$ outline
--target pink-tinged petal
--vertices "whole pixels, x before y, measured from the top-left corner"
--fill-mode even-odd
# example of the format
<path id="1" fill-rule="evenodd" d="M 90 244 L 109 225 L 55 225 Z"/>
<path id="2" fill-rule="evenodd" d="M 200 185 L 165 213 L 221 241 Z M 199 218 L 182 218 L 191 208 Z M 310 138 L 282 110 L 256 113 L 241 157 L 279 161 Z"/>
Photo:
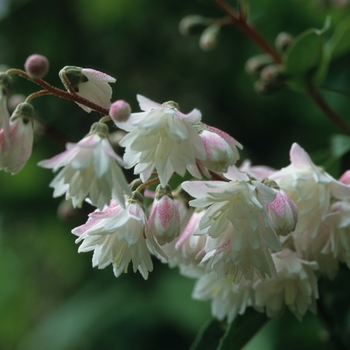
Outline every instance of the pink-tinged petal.
<path id="1" fill-rule="evenodd" d="M 212 126 L 210 126 L 206 124 L 203 123 L 204 128 L 218 135 L 222 138 L 227 142 L 236 146 L 241 149 L 243 149 L 243 146 L 236 140 L 228 134 L 221 130 Z"/>
<path id="2" fill-rule="evenodd" d="M 137 99 L 139 103 L 140 108 L 144 111 L 148 111 L 148 110 L 161 108 L 162 105 L 151 100 L 143 96 L 138 94 L 137 97 Z"/>
<path id="3" fill-rule="evenodd" d="M 90 80 L 95 81 L 105 82 L 112 83 L 116 82 L 116 79 L 104 73 L 93 69 L 85 68 L 86 69 L 82 69 L 82 73 Z"/>
<path id="4" fill-rule="evenodd" d="M 93 148 L 100 142 L 101 142 L 101 137 L 97 134 L 90 134 L 92 135 L 88 135 L 81 140 L 79 141 L 77 145 L 79 146 Z"/>
<path id="5" fill-rule="evenodd" d="M 350 170 L 346 170 L 348 171 L 345 171 L 343 175 L 342 175 L 339 180 L 342 184 L 343 183 L 347 185 L 350 185 Z"/>
<path id="6" fill-rule="evenodd" d="M 129 118 L 128 120 L 122 122 L 120 121 L 114 120 L 115 125 L 119 128 L 128 132 L 132 131 L 138 124 L 141 121 L 146 117 L 148 113 L 144 112 L 140 112 L 136 113 L 132 113 Z"/>
<path id="7" fill-rule="evenodd" d="M 200 122 L 202 115 L 199 109 L 193 109 L 192 111 L 187 114 L 184 114 L 179 111 L 177 111 L 177 113 L 181 119 L 185 119 L 192 124 L 196 124 Z"/>
<path id="8" fill-rule="evenodd" d="M 349 199 L 350 197 L 350 186 L 347 185 L 333 179 L 333 180 L 330 184 L 331 191 L 332 195 L 338 199 L 343 199 L 341 200 Z"/>
<path id="9" fill-rule="evenodd" d="M 227 183 L 228 182 L 216 181 L 207 182 L 203 181 L 186 181 L 181 185 L 183 189 L 193 197 L 198 198 L 198 197 L 202 197 L 209 192 L 220 192 L 222 191 L 222 187 L 226 185 Z"/>
<path id="10" fill-rule="evenodd" d="M 76 152 L 75 148 L 71 150 L 67 150 L 51 158 L 51 159 L 39 161 L 37 165 L 44 168 L 52 168 L 54 172 L 59 168 L 65 165 L 72 160 L 76 153 Z"/>
<path id="11" fill-rule="evenodd" d="M 230 180 L 239 180 L 248 181 L 249 179 L 248 175 L 246 173 L 239 171 L 239 169 L 235 166 L 233 165 L 229 167 L 227 172 L 225 173 L 224 174 L 225 177 Z"/>
<path id="12" fill-rule="evenodd" d="M 313 167 L 315 166 L 310 157 L 303 148 L 300 147 L 297 143 L 293 143 L 293 144 L 290 151 L 290 159 L 293 166 L 301 168 L 309 167 Z"/>

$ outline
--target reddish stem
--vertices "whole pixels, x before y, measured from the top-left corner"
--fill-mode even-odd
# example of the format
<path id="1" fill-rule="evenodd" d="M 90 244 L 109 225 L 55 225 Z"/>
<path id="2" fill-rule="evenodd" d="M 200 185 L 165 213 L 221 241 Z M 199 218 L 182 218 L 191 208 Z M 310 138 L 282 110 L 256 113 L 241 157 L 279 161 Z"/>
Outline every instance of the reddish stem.
<path id="1" fill-rule="evenodd" d="M 45 81 L 41 79 L 34 79 L 30 77 L 27 73 L 19 69 L 11 69 L 6 72 L 8 74 L 16 74 L 42 87 L 51 94 L 59 97 L 65 99 L 81 104 L 104 115 L 108 115 L 110 111 L 88 100 L 73 92 L 68 92 L 57 88 L 51 85 Z"/>
<path id="2" fill-rule="evenodd" d="M 278 54 L 258 32 L 250 25 L 246 21 L 244 17 L 240 17 L 231 7 L 221 0 L 213 0 L 230 18 L 232 23 L 248 36 L 251 40 L 255 42 L 262 50 L 270 55 L 276 63 L 280 64 L 282 63 L 282 59 Z"/>
<path id="3" fill-rule="evenodd" d="M 328 117 L 329 119 L 341 129 L 342 129 L 348 134 L 350 134 L 350 127 L 340 118 L 336 112 L 331 109 L 317 90 L 314 86 L 310 84 L 307 90 L 309 95 L 312 99 L 318 106 Z"/>

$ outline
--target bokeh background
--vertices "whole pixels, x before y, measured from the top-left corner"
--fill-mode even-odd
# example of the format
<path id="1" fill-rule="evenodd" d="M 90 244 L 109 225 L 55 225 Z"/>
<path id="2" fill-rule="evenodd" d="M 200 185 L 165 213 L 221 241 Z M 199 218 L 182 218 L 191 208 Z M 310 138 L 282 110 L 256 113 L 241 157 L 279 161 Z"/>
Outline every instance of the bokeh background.
<path id="1" fill-rule="evenodd" d="M 199 35 L 184 37 L 179 33 L 178 24 L 184 16 L 199 14 L 210 17 L 222 17 L 222 12 L 209 0 L 49 0 L 0 0 L 0 64 L 9 68 L 22 68 L 26 57 L 35 52 L 49 57 L 51 67 L 46 81 L 61 87 L 57 72 L 66 64 L 98 69 L 115 77 L 113 99 L 126 99 L 137 112 L 136 94 L 141 94 L 158 102 L 173 100 L 178 102 L 185 113 L 196 107 L 202 111 L 203 121 L 228 132 L 245 146 L 241 157 L 251 159 L 254 164 L 264 164 L 278 168 L 289 164 L 288 152 L 292 143 L 297 142 L 315 158 L 323 161 L 327 158 L 331 137 L 341 132 L 322 113 L 307 96 L 285 89 L 268 96 L 258 95 L 254 89 L 254 79 L 244 72 L 245 61 L 261 51 L 234 27 L 223 27 L 216 49 L 204 53 L 198 45 Z M 210 304 L 191 300 L 191 293 L 194 282 L 179 275 L 177 271 L 155 261 L 155 270 L 145 282 L 139 274 L 127 273 L 116 280 L 110 266 L 104 270 L 91 269 L 91 253 L 79 254 L 71 230 L 86 221 L 87 215 L 93 208 L 86 206 L 68 217 L 57 212 L 63 198 L 52 199 L 52 190 L 47 186 L 53 177 L 50 171 L 37 167 L 37 162 L 63 151 L 66 140 L 77 141 L 87 133 L 91 124 L 100 117 L 95 113 L 87 114 L 75 104 L 49 96 L 32 101 L 38 115 L 47 126 L 49 136 L 38 132 L 32 156 L 22 172 L 15 176 L 0 172 L 0 349 L 40 350 L 111 349 L 188 349 L 200 327 L 210 316 Z M 310 27 L 321 28 L 327 15 L 332 16 L 331 30 L 350 13 L 347 1 L 295 0 L 259 0 L 250 2 L 250 17 L 256 28 L 273 44 L 278 33 L 284 31 L 296 35 Z M 288 313 L 279 320 L 272 320 L 246 349 L 329 349 L 326 332 L 318 319 L 309 313 L 301 324 Z M 331 64 L 325 85 L 350 91 L 350 55 L 344 55 Z M 332 107 L 349 122 L 349 97 L 325 90 L 324 96 Z M 16 76 L 11 93 L 27 95 L 38 88 L 32 84 Z M 329 169 L 335 177 L 350 166 L 346 157 Z M 347 310 L 349 302 L 345 297 L 341 307 Z M 342 286 L 342 279 L 335 282 Z"/>

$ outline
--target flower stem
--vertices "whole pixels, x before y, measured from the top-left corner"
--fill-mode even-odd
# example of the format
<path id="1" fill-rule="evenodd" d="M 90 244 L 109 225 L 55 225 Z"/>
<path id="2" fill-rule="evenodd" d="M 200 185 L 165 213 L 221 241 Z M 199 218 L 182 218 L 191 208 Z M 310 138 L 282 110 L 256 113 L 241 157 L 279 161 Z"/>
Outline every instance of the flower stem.
<path id="1" fill-rule="evenodd" d="M 240 16 L 227 4 L 222 0 L 214 0 L 215 3 L 230 17 L 232 24 L 239 28 L 243 32 L 253 41 L 265 52 L 269 54 L 276 63 L 280 64 L 282 63 L 282 59 L 280 56 L 259 33 L 252 26 L 247 23 L 245 16 Z"/>
<path id="2" fill-rule="evenodd" d="M 51 85 L 45 81 L 41 79 L 34 79 L 29 76 L 26 72 L 19 69 L 10 69 L 5 73 L 10 74 L 16 74 L 42 87 L 48 92 L 44 94 L 51 94 L 61 98 L 69 100 L 83 105 L 104 115 L 108 115 L 110 111 L 88 100 L 73 92 L 68 92 L 57 88 Z M 34 96 L 37 97 L 39 96 Z"/>
<path id="3" fill-rule="evenodd" d="M 333 123 L 350 135 L 350 127 L 340 118 L 336 112 L 331 109 L 320 94 L 318 90 L 311 84 L 310 83 L 307 90 L 309 95 L 312 99 L 318 106 L 327 116 Z"/>
<path id="4" fill-rule="evenodd" d="M 269 44 L 261 35 L 257 30 L 247 23 L 246 18 L 238 15 L 235 10 L 230 7 L 224 0 L 212 0 L 231 18 L 231 23 L 241 30 L 243 32 L 258 46 L 265 52 L 270 55 L 273 60 L 278 64 L 282 64 L 283 62 L 282 58 Z M 336 112 L 331 109 L 313 85 L 309 84 L 307 89 L 308 94 L 311 98 L 331 121 L 341 129 L 348 134 L 350 134 L 350 128 L 342 119 Z"/>

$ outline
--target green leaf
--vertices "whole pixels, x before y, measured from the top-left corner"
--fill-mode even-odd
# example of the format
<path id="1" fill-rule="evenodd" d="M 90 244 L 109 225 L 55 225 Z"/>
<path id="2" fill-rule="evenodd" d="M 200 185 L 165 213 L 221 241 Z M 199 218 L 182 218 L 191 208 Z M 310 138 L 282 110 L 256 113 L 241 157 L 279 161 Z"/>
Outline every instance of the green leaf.
<path id="1" fill-rule="evenodd" d="M 350 151 L 350 137 L 345 135 L 339 134 L 340 135 L 335 135 L 331 137 L 330 147 L 331 153 L 333 157 L 338 158 L 342 157 L 345 154 Z"/>
<path id="2" fill-rule="evenodd" d="M 224 336 L 220 342 L 220 344 L 217 350 L 238 350 L 243 348 L 259 331 L 270 319 L 266 315 L 265 313 L 260 313 L 252 309 L 247 309 L 245 313 L 242 315 L 237 316 L 233 323 L 227 329 Z"/>
<path id="3" fill-rule="evenodd" d="M 339 23 L 334 31 L 333 35 L 327 43 L 328 48 L 331 53 L 332 53 L 332 57 L 333 59 L 342 55 L 346 53 L 350 50 L 350 17 L 347 17 L 346 19 Z"/>
<path id="4" fill-rule="evenodd" d="M 327 17 L 324 27 L 320 30 L 312 28 L 305 31 L 296 37 L 284 57 L 284 72 L 288 81 L 288 85 L 292 88 L 298 91 L 304 91 L 308 83 L 311 82 L 318 84 L 322 81 L 327 71 L 329 62 L 329 53 L 324 44 L 324 36 L 330 25 L 330 21 Z"/>
<path id="5" fill-rule="evenodd" d="M 221 338 L 225 335 L 226 329 L 230 326 L 226 322 L 215 320 L 217 319 L 211 319 L 204 324 L 190 348 L 190 350 L 213 350 L 218 348 Z"/>
<path id="6" fill-rule="evenodd" d="M 264 313 L 260 313 L 252 309 L 247 309 L 244 315 L 240 315 L 230 324 L 220 321 L 214 319 L 206 323 L 200 331 L 190 349 L 191 350 L 237 350 L 242 349 L 245 344 L 270 320 Z"/>

